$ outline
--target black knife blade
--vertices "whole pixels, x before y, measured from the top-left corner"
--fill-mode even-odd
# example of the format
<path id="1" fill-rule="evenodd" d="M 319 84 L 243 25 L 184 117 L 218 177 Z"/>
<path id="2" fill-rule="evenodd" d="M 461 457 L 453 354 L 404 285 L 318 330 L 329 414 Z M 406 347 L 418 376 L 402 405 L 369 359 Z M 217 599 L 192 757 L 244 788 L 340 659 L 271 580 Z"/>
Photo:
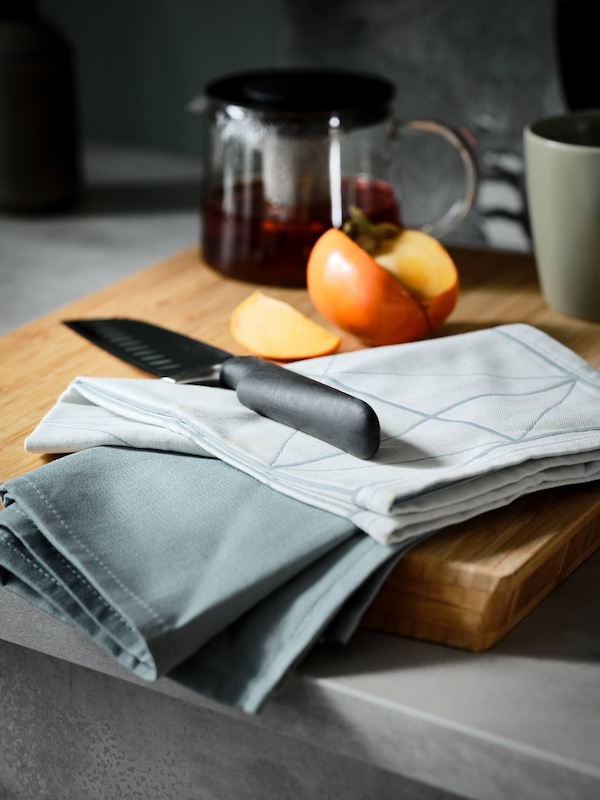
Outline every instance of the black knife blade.
<path id="1" fill-rule="evenodd" d="M 173 383 L 190 383 L 219 386 L 235 390 L 240 402 L 257 413 L 314 436 L 362 459 L 374 457 L 380 445 L 380 427 L 378 418 L 371 406 L 360 399 L 266 360 L 253 356 L 238 356 L 182 334 L 139 320 L 124 318 L 65 320 L 64 324 L 102 349 L 139 368 Z"/>

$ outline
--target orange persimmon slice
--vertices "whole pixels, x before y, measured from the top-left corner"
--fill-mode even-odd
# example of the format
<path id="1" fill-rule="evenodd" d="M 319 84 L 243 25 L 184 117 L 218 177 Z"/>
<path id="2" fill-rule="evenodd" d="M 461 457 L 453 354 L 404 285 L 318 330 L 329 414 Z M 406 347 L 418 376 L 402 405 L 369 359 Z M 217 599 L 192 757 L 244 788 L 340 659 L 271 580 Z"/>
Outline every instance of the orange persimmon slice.
<path id="1" fill-rule="evenodd" d="M 339 336 L 310 319 L 287 303 L 260 292 L 256 291 L 235 308 L 232 314 L 230 323 L 231 333 L 235 340 L 249 352 L 267 359 L 289 361 L 326 355 L 336 351 L 342 341 Z"/>
<path id="2" fill-rule="evenodd" d="M 432 331 L 437 330 L 452 311 L 457 301 L 459 290 L 458 273 L 454 262 L 447 251 L 438 240 L 418 230 L 404 229 L 396 238 L 389 241 L 374 256 L 374 260 L 397 278 L 418 301 L 427 315 Z"/>

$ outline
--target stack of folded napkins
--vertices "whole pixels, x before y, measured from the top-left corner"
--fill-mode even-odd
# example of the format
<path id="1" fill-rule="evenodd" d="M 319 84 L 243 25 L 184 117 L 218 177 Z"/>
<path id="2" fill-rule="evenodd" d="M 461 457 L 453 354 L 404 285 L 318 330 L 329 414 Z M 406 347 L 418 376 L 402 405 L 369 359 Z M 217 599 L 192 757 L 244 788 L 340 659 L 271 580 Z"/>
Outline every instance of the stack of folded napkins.
<path id="1" fill-rule="evenodd" d="M 25 445 L 33 452 L 68 452 L 99 444 L 123 444 L 192 453 L 210 453 L 282 493 L 346 518 L 380 542 L 390 543 L 421 535 L 508 503 L 526 493 L 554 486 L 600 478 L 600 377 L 597 371 L 556 341 L 528 325 L 511 325 L 446 338 L 355 352 L 297 363 L 292 368 L 364 399 L 374 407 L 382 426 L 382 444 L 376 457 L 367 463 L 302 433 L 259 416 L 240 405 L 233 393 L 207 387 L 169 385 L 155 380 L 76 379 Z"/>
<path id="2" fill-rule="evenodd" d="M 573 353 L 538 330 L 525 325 L 508 326 L 405 345 L 377 348 L 300 362 L 290 367 L 368 401 L 379 415 L 382 431 L 381 449 L 371 461 L 360 460 L 314 438 L 257 415 L 240 404 L 234 393 L 211 387 L 173 385 L 157 380 L 77 378 L 26 441 L 26 450 L 43 453 L 76 453 L 8 483 L 4 490 L 7 509 L 0 521 L 0 557 L 7 585 L 58 616 L 77 624 L 131 669 L 148 679 L 165 673 L 217 699 L 255 711 L 286 672 L 321 635 L 345 641 L 390 568 L 406 549 L 425 536 L 540 489 L 600 479 L 600 374 Z M 17 568 L 28 559 L 36 560 L 27 573 Z"/>

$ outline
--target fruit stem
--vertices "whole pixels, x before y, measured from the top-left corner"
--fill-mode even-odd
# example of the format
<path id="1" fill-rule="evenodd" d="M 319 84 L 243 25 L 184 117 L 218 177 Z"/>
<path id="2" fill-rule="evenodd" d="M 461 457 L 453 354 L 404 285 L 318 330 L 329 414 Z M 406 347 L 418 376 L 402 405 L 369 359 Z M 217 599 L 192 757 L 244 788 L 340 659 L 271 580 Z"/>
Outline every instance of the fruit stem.
<path id="1" fill-rule="evenodd" d="M 375 255 L 380 251 L 381 247 L 384 242 L 397 237 L 401 232 L 401 228 L 395 224 L 387 222 L 379 223 L 372 223 L 357 206 L 351 205 L 349 209 L 350 213 L 350 218 L 343 223 L 342 231 L 371 256 Z"/>

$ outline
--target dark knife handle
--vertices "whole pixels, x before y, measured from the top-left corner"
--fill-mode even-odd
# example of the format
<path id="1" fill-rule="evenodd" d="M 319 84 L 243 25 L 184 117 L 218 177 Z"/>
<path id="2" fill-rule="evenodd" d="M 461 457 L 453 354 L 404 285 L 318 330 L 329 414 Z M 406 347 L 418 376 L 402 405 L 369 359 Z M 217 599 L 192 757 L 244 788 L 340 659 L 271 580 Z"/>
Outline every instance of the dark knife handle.
<path id="1" fill-rule="evenodd" d="M 373 409 L 366 402 L 300 374 L 253 356 L 241 356 L 228 359 L 221 366 L 221 385 L 234 390 L 242 404 L 260 414 L 307 433 L 361 459 L 369 459 L 377 452 L 380 442 L 380 427 L 378 418 Z"/>

